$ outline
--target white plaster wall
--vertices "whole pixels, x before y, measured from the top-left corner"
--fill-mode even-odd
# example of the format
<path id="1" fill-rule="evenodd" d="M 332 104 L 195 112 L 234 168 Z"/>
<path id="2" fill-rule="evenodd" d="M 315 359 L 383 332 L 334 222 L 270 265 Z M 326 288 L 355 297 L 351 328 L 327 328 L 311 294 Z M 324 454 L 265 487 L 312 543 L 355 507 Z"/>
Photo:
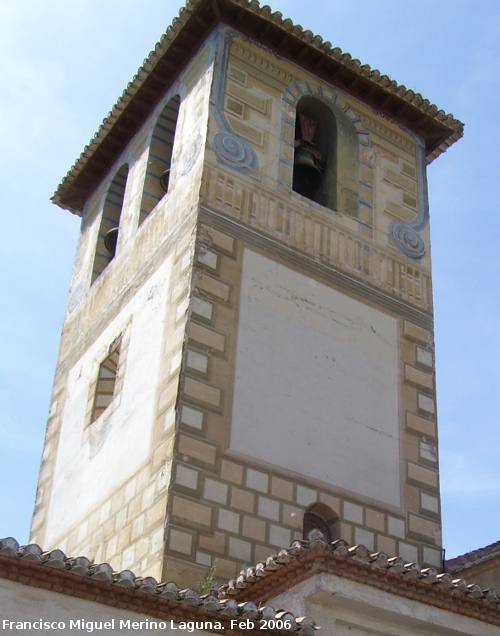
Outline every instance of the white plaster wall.
<path id="1" fill-rule="evenodd" d="M 149 634 L 158 636 L 168 634 L 180 635 L 191 634 L 202 636 L 210 633 L 205 630 L 193 629 L 192 631 L 182 627 L 177 621 L 172 628 L 170 619 L 160 619 L 69 596 L 0 579 L 0 632 L 9 636 L 30 634 L 68 635 L 91 633 L 104 634 Z M 45 621 L 59 623 L 52 628 L 44 629 L 20 629 L 3 627 L 3 620 L 14 621 Z M 120 628 L 120 620 L 137 622 L 144 621 L 163 621 L 167 624 L 163 630 L 148 626 L 134 629 Z M 100 621 L 110 622 L 114 620 L 114 626 L 110 629 L 98 629 Z M 84 621 L 81 629 L 70 625 L 72 621 Z M 204 617 L 203 621 L 211 620 Z"/>
<path id="2" fill-rule="evenodd" d="M 396 319 L 247 249 L 244 253 L 237 346 L 232 428 L 230 446 L 233 450 L 361 495 L 396 506 L 400 506 L 400 471 L 398 405 L 398 328 Z"/>
<path id="3" fill-rule="evenodd" d="M 318 633 L 339 636 L 426 636 L 430 633 L 434 636 L 500 636 L 500 628 L 492 625 L 378 589 L 371 586 L 326 573 L 322 573 L 313 576 L 282 594 L 269 600 L 268 603 L 274 607 L 285 607 L 294 614 L 312 616 L 322 631 Z"/>
<path id="4" fill-rule="evenodd" d="M 154 418 L 155 399 L 159 365 L 163 339 L 166 304 L 170 287 L 171 259 L 168 259 L 122 310 L 112 323 L 105 328 L 98 338 L 68 374 L 67 395 L 62 418 L 62 427 L 58 446 L 51 503 L 48 513 L 46 541 L 50 544 L 64 533 L 82 515 L 90 514 L 102 500 L 106 499 L 125 479 L 136 471 L 148 458 Z M 109 345 L 124 329 L 130 329 L 130 341 L 124 368 L 124 384 L 122 392 L 103 415 L 90 426 L 84 427 L 90 384 L 97 374 L 100 362 L 106 357 Z M 124 364 L 121 356 L 119 365 Z"/>

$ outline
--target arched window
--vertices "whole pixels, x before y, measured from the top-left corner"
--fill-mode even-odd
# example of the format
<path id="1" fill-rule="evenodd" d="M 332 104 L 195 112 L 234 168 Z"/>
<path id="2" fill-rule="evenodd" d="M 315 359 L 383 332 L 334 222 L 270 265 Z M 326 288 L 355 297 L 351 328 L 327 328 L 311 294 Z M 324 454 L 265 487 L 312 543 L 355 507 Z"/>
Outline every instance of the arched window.
<path id="1" fill-rule="evenodd" d="M 358 133 L 351 119 L 332 102 L 307 95 L 300 98 L 296 106 L 293 176 L 293 190 L 323 206 L 347 214 L 357 216 L 359 205 L 359 146 Z"/>
<path id="2" fill-rule="evenodd" d="M 295 148 L 293 180 L 293 190 L 304 196 L 325 206 L 334 209 L 336 205 L 336 172 L 335 168 L 336 158 L 336 123 L 332 110 L 324 103 L 317 99 L 307 96 L 299 100 L 296 111 L 295 136 L 294 144 Z"/>
<path id="3" fill-rule="evenodd" d="M 108 408 L 114 399 L 118 368 L 121 342 L 119 341 L 112 346 L 107 357 L 100 363 L 95 390 L 93 407 L 91 417 L 91 422 L 96 421 L 103 412 Z"/>
<path id="4" fill-rule="evenodd" d="M 304 514 L 303 523 L 303 538 L 310 541 L 319 539 L 329 543 L 340 538 L 340 524 L 338 515 L 326 505 L 321 503 L 315 503 L 308 507 Z"/>
<path id="5" fill-rule="evenodd" d="M 158 203 L 168 191 L 170 183 L 170 174 L 172 163 L 174 141 L 177 122 L 181 100 L 179 96 L 174 96 L 167 104 L 160 115 L 154 129 L 148 158 L 148 162 L 140 210 L 139 225 L 143 222 Z"/>
<path id="6" fill-rule="evenodd" d="M 94 261 L 92 276 L 92 283 L 96 280 L 115 256 L 119 230 L 120 218 L 123 206 L 124 197 L 129 168 L 125 163 L 117 172 L 108 190 L 104 204 L 99 230 Z"/>

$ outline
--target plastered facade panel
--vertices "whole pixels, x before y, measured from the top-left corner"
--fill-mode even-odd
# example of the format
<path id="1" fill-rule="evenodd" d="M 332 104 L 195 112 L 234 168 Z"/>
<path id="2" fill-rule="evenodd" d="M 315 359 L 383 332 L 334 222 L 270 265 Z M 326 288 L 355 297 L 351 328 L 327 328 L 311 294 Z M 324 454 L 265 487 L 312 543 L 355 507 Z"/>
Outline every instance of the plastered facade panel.
<path id="1" fill-rule="evenodd" d="M 181 409 L 188 408 L 190 414 L 203 412 L 203 425 L 195 428 L 181 421 L 181 428 L 191 439 L 198 438 L 211 445 L 210 465 L 205 454 L 190 458 L 183 452 L 178 460 L 198 466 L 198 494 L 213 509 L 212 526 L 196 533 L 194 549 L 209 554 L 218 577 L 222 570 L 234 577 L 241 568 L 276 550 L 276 537 L 302 538 L 303 514 L 313 502 L 323 502 L 340 516 L 340 537 L 352 543 L 364 537 L 370 548 L 421 560 L 437 553 L 441 541 L 437 533 L 425 537 L 408 528 L 407 515 L 411 513 L 436 525 L 436 512 L 422 509 L 419 491 L 439 499 L 438 488 L 407 478 L 406 460 L 426 468 L 430 465 L 421 453 L 422 435 L 420 428 L 406 426 L 410 413 L 417 417 L 417 388 L 404 378 L 404 364 L 415 362 L 415 346 L 406 333 L 412 323 L 399 317 L 396 304 L 391 311 L 375 303 L 370 295 L 357 295 L 354 289 L 341 293 L 333 273 L 317 270 L 307 258 L 296 259 L 275 242 L 271 253 L 265 238 L 246 231 L 244 226 L 212 216 L 210 210 L 203 209 L 198 248 L 203 252 L 206 245 L 219 254 L 217 277 L 228 286 L 228 296 L 210 297 L 213 308 L 210 320 L 191 313 L 190 333 L 194 333 L 197 347 L 201 344 L 194 325 L 200 325 L 224 336 L 225 347 L 214 348 L 208 340 L 201 348 L 209 358 L 207 382 L 220 389 L 221 401 L 217 408 L 203 408 L 192 394 L 189 382 L 180 395 Z M 381 483 L 389 471 L 399 490 L 398 500 L 388 504 L 385 493 L 367 493 L 362 487 L 362 471 L 355 473 L 348 484 L 313 477 L 309 466 L 297 468 L 304 447 L 294 441 L 301 433 L 294 418 L 288 428 L 273 435 L 272 425 L 280 419 L 279 407 L 298 392 L 277 390 L 276 374 L 294 371 L 304 384 L 317 382 L 317 372 L 303 373 L 304 350 L 294 364 L 273 366 L 284 348 L 293 357 L 298 339 L 307 342 L 314 358 L 314 338 L 303 336 L 309 328 L 313 334 L 330 334 L 338 328 L 354 346 L 367 339 L 362 348 L 376 353 L 377 368 L 368 378 L 352 363 L 348 375 L 368 383 L 385 359 L 393 388 L 381 390 L 379 395 L 393 395 L 393 431 L 396 443 L 379 442 L 376 455 L 386 459 L 376 476 Z M 326 427 L 318 438 L 311 434 L 311 444 L 316 443 L 317 456 L 346 442 Z M 240 333 L 253 329 L 258 336 L 249 336 L 243 355 L 254 350 L 254 371 L 239 367 Z M 226 502 L 207 502 L 204 488 L 210 488 L 214 479 L 228 487 Z M 300 334 L 283 339 L 281 332 L 266 340 L 265 331 L 278 325 L 283 333 L 290 335 L 286 325 L 290 321 L 298 322 Z M 203 276 L 215 276 L 196 260 L 194 297 L 202 294 Z M 246 415 L 238 420 L 237 390 L 254 394 L 254 400 L 246 398 Z M 351 457 L 365 457 L 364 433 L 354 438 L 355 446 L 348 449 Z M 354 316 L 368 318 L 372 328 L 350 332 L 347 325 L 354 322 Z M 278 410 L 266 417 L 267 427 L 254 424 L 262 409 L 270 405 Z M 237 558 L 234 538 L 242 538 L 251 544 Z M 252 384 L 259 373 L 268 379 L 265 387 L 255 388 Z M 320 401 L 313 388 L 299 392 L 299 396 L 316 395 L 315 401 L 324 404 L 323 390 Z M 279 316 L 263 322 L 262 316 L 269 306 Z M 200 567 L 191 570 L 191 581 L 197 581 L 204 571 Z M 326 310 L 338 313 L 336 321 L 323 319 Z M 311 422 L 324 416 L 313 404 Z M 176 572 L 176 558 L 170 559 L 165 571 Z M 185 368 L 185 382 L 196 370 Z M 306 404 L 296 402 L 297 410 L 308 411 Z M 326 412 L 339 413 L 336 403 Z M 332 382 L 327 391 L 335 393 L 336 383 Z M 348 353 L 339 359 L 344 363 L 349 360 Z M 385 354 L 377 349 L 379 338 Z M 375 396 L 367 402 L 377 404 Z M 235 446 L 239 434 L 240 447 Z M 361 460 L 351 462 L 358 467 Z"/>
<path id="2" fill-rule="evenodd" d="M 172 266 L 171 260 L 167 260 L 150 280 L 103 332 L 67 374 L 67 399 L 62 416 L 64 424 L 60 434 L 55 465 L 52 501 L 47 520 L 46 539 L 53 545 L 66 534 L 76 515 L 86 518 L 99 502 L 96 493 L 102 502 L 112 495 L 118 484 L 126 483 L 139 467 L 147 462 L 151 447 L 152 427 L 146 428 L 138 426 L 139 421 L 154 422 L 155 390 L 160 354 L 157 344 L 161 337 Z M 89 386 L 97 371 L 97 365 L 104 355 L 109 343 L 128 328 L 130 331 L 130 344 L 124 370 L 124 385 L 118 404 L 113 404 L 94 422 L 84 427 L 89 396 Z"/>
<path id="3" fill-rule="evenodd" d="M 231 450 L 342 489 L 398 507 L 400 502 L 399 466 L 397 320 L 361 304 L 298 273 L 249 251 L 244 252 L 243 265 L 230 446 Z M 369 478 L 374 474 L 378 475 L 377 481 Z"/>

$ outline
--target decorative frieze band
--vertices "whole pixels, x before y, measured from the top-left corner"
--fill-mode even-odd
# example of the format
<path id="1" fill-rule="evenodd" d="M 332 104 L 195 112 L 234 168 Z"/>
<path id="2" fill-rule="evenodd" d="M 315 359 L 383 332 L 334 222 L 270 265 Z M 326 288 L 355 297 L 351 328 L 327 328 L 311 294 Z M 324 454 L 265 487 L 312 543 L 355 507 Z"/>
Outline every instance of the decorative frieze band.
<path id="1" fill-rule="evenodd" d="M 257 192 L 249 183 L 218 171 L 208 169 L 206 175 L 203 201 L 211 208 L 287 245 L 318 258 L 324 263 L 329 264 L 377 287 L 419 308 L 430 311 L 432 306 L 429 273 L 415 262 L 409 263 L 406 258 L 396 256 L 389 248 L 385 249 L 378 242 L 348 229 L 349 220 L 333 213 L 322 213 L 290 203 L 290 198 L 261 190 Z M 328 216 L 335 215 L 334 222 Z"/>

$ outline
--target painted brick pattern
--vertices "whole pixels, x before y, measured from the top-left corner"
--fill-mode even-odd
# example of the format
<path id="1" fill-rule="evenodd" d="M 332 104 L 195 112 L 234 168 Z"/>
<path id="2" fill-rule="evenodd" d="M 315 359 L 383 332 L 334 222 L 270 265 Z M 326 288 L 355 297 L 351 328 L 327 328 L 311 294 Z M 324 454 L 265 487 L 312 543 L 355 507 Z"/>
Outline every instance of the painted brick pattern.
<path id="1" fill-rule="evenodd" d="M 251 227 L 267 236 L 315 257 L 327 266 L 334 266 L 359 279 L 369 281 L 372 285 L 428 312 L 432 306 L 429 271 L 397 254 L 393 247 L 386 247 L 376 240 L 352 228 L 352 220 L 346 217 L 339 217 L 334 224 L 319 211 L 315 211 L 313 203 L 303 200 L 299 202 L 288 196 L 266 191 L 256 192 L 253 185 L 226 173 L 215 167 L 208 167 L 203 188 L 203 197 L 212 209 L 232 217 L 239 222 Z M 208 279 L 201 284 L 206 288 L 214 288 L 214 280 Z M 218 293 L 224 296 L 227 292 L 223 285 Z M 388 240 L 383 233 L 384 241 Z"/>
<path id="2" fill-rule="evenodd" d="M 249 565 L 302 537 L 303 515 L 313 502 L 323 502 L 340 516 L 341 537 L 352 543 L 364 543 L 369 549 L 384 551 L 391 555 L 401 554 L 429 565 L 439 566 L 439 496 L 436 485 L 437 467 L 432 439 L 436 436 L 435 418 L 418 407 L 418 394 L 434 401 L 432 358 L 428 344 L 430 333 L 406 320 L 401 322 L 403 363 L 426 375 L 423 382 L 418 375 L 406 379 L 401 391 L 406 409 L 403 448 L 409 446 L 405 488 L 415 488 L 417 495 L 405 499 L 415 503 L 415 508 L 392 512 L 364 501 L 350 499 L 341 493 L 310 483 L 305 479 L 229 455 L 226 449 L 228 445 L 232 367 L 237 327 L 237 308 L 240 260 L 243 249 L 243 241 L 207 226 L 199 229 L 198 244 L 204 258 L 197 260 L 190 314 L 186 361 L 194 350 L 205 360 L 203 380 L 199 379 L 200 371 L 194 364 L 185 364 L 180 399 L 180 434 L 175 461 L 177 468 L 170 501 L 171 511 L 167 532 L 171 557 L 166 565 L 168 578 L 181 571 L 193 581 L 199 580 L 208 567 L 215 567 L 217 576 L 235 576 L 242 566 Z M 195 381 L 211 388 L 214 400 L 192 388 Z M 196 515 L 189 512 L 189 501 L 199 501 L 203 507 Z M 211 279 L 210 286 L 203 283 L 205 275 Z M 188 511 L 178 515 L 179 507 Z M 186 535 L 180 543 L 179 533 Z"/>
<path id="3" fill-rule="evenodd" d="M 407 449 L 405 473 L 407 501 L 408 501 L 406 539 L 402 546 L 405 554 L 409 556 L 415 554 L 418 561 L 438 568 L 441 564 L 440 504 L 437 447 L 437 428 L 435 412 L 435 394 L 432 332 L 407 320 L 402 320 L 403 344 L 402 348 L 404 373 L 405 421 L 404 444 Z"/>

